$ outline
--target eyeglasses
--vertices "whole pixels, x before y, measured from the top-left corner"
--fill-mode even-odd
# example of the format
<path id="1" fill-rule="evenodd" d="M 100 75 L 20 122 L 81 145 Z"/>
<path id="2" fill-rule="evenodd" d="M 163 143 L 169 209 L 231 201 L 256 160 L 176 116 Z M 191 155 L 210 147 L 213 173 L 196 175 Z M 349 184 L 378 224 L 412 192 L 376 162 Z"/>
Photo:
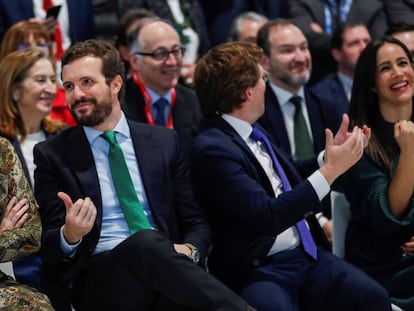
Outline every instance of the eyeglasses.
<path id="1" fill-rule="evenodd" d="M 145 56 L 149 56 L 153 58 L 158 61 L 164 61 L 168 59 L 170 54 L 174 54 L 172 55 L 177 59 L 182 58 L 185 53 L 186 49 L 183 47 L 176 47 L 171 50 L 170 51 L 164 48 L 160 48 L 155 50 L 155 51 L 150 53 L 146 52 L 136 52 L 133 54 L 138 55 Z"/>
<path id="2" fill-rule="evenodd" d="M 39 48 L 50 48 L 48 47 L 52 44 L 48 42 L 44 42 L 46 43 L 37 43 L 34 45 L 26 44 L 22 44 L 18 46 L 18 50 L 24 50 L 30 47 L 34 47 L 32 46 Z"/>

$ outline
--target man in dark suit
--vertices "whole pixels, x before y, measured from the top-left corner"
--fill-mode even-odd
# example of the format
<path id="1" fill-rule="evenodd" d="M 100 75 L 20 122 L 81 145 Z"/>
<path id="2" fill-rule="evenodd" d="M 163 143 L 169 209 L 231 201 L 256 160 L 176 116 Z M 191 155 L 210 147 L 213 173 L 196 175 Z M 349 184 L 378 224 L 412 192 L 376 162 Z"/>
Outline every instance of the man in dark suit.
<path id="1" fill-rule="evenodd" d="M 67 7 L 68 23 L 67 35 L 70 39 L 70 43 L 68 45 L 94 37 L 93 8 L 90 0 L 70 0 L 68 1 L 63 1 L 65 6 Z M 30 19 L 36 17 L 41 17 L 36 14 L 33 0 L 15 0 L 11 1 L 7 0 L 0 0 L 0 42 L 3 37 L 6 30 L 12 25 L 22 20 Z M 62 8 L 60 14 L 63 14 L 64 10 Z M 45 11 L 42 17 L 46 16 Z"/>
<path id="2" fill-rule="evenodd" d="M 131 54 L 131 66 L 134 72 L 133 77 L 127 80 L 124 101 L 122 107 L 127 117 L 136 121 L 164 126 L 176 130 L 184 151 L 188 155 L 191 148 L 192 141 L 198 127 L 199 121 L 201 115 L 198 102 L 194 91 L 177 83 L 182 69 L 184 50 L 181 46 L 179 37 L 175 29 L 165 22 L 155 18 L 146 20 L 139 24 L 136 30 L 131 36 L 133 40 L 129 47 Z M 167 103 L 161 109 L 157 105 L 161 99 Z"/>
<path id="3" fill-rule="evenodd" d="M 269 82 L 266 87 L 265 100 L 265 112 L 258 122 L 266 129 L 284 151 L 298 161 L 298 168 L 303 178 L 308 177 L 314 170 L 313 164 L 316 157 L 322 158 L 320 152 L 324 150 L 325 127 L 334 132 L 337 130 L 341 121 L 341 114 L 338 108 L 332 103 L 309 90 L 305 85 L 309 80 L 312 67 L 312 59 L 308 46 L 308 42 L 301 30 L 290 21 L 283 19 L 278 19 L 267 22 L 258 32 L 258 44 L 264 51 L 264 56 L 262 62 L 263 67 L 268 73 Z M 331 223 L 328 219 L 330 215 L 329 197 L 324 202 L 324 214 L 327 218 L 318 215 L 321 224 L 329 240 L 332 233 Z M 295 122 L 297 117 L 297 110 L 302 118 L 307 142 L 297 141 Z M 300 98 L 299 107 L 295 105 L 293 98 Z M 302 152 L 300 148 L 307 146 L 306 152 Z"/>
<path id="4" fill-rule="evenodd" d="M 303 182 L 288 160 L 265 138 L 259 136 L 261 131 L 254 123 L 264 113 L 265 71 L 259 63 L 262 56 L 261 49 L 251 44 L 238 42 L 224 44 L 212 49 L 198 62 L 195 78 L 196 90 L 205 120 L 200 133 L 194 141 L 193 154 L 193 178 L 195 182 L 196 197 L 205 209 L 213 226 L 213 245 L 209 260 L 210 271 L 238 292 L 255 308 L 261 310 L 391 310 L 389 297 L 383 288 L 359 270 L 322 249 L 316 249 L 306 225 L 302 227 L 304 216 L 317 210 L 321 199 L 327 194 L 333 181 L 355 163 L 361 156 L 371 134 L 368 128 L 354 128 L 351 133 L 347 133 L 348 120 L 345 115 L 340 130 L 334 138 L 330 129 L 326 130 L 326 151 L 323 165 Z"/>
<path id="5" fill-rule="evenodd" d="M 123 67 L 119 54 L 113 46 L 97 40 L 90 40 L 76 44 L 68 49 L 62 57 L 62 77 L 68 105 L 80 125 L 66 131 L 35 147 L 35 193 L 39 203 L 43 227 L 41 252 L 48 271 L 60 270 L 69 265 L 63 274 L 73 285 L 73 304 L 77 310 L 226 310 L 247 310 L 247 304 L 221 283 L 196 264 L 204 263 L 209 245 L 210 230 L 199 207 L 194 203 L 187 165 L 183 158 L 175 132 L 161 127 L 155 127 L 127 120 L 121 110 L 119 99 L 122 87 Z M 144 222 L 140 229 L 132 230 L 130 212 L 139 212 Z M 135 198 L 121 194 L 119 184 L 130 178 L 129 186 Z M 122 163 L 127 171 L 121 179 L 116 177 L 119 171 L 112 166 Z M 113 161 L 115 149 L 121 152 L 123 160 Z M 115 142 L 104 139 L 111 134 L 115 135 Z M 135 204 L 132 211 L 126 205 Z"/>
<path id="6" fill-rule="evenodd" d="M 336 72 L 335 63 L 330 53 L 330 38 L 335 29 L 347 23 L 363 23 L 369 30 L 372 38 L 376 39 L 382 36 L 388 27 L 388 22 L 384 11 L 385 1 L 377 0 L 291 0 L 287 2 L 287 17 L 292 19 L 297 26 L 303 31 L 309 42 L 310 48 L 315 64 L 315 69 L 312 73 L 311 84 L 315 83 L 328 74 Z"/>
<path id="7" fill-rule="evenodd" d="M 338 70 L 335 74 L 332 74 L 323 79 L 311 88 L 315 94 L 319 94 L 335 104 L 341 113 L 347 113 L 351 96 L 354 71 L 356 64 L 361 53 L 369 42 L 371 41 L 371 37 L 365 25 L 361 24 L 347 24 L 340 28 L 339 28 L 333 33 L 331 43 L 331 53 L 337 64 Z"/>
<path id="8" fill-rule="evenodd" d="M 388 20 L 391 25 L 402 22 L 411 23 L 414 19 L 414 0 L 384 0 L 385 13 Z"/>

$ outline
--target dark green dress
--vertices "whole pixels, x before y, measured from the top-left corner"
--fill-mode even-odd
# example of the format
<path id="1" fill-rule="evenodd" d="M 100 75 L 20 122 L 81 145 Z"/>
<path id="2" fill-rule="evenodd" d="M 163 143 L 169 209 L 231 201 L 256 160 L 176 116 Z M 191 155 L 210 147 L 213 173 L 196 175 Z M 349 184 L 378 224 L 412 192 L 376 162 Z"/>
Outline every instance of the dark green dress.
<path id="1" fill-rule="evenodd" d="M 414 256 L 402 254 L 401 245 L 410 240 L 414 235 L 414 201 L 412 197 L 405 215 L 397 220 L 389 211 L 388 188 L 393 173 L 389 174 L 382 168 L 374 163 L 365 153 L 360 161 L 345 174 L 341 179 L 343 190 L 351 206 L 351 220 L 348 228 L 346 242 L 346 259 L 369 274 L 388 290 L 393 302 L 405 310 L 414 310 Z M 383 120 L 380 120 L 387 138 L 390 143 L 388 146 L 394 155 L 393 168 L 394 172 L 398 162 L 400 149 L 394 137 L 394 125 Z"/>

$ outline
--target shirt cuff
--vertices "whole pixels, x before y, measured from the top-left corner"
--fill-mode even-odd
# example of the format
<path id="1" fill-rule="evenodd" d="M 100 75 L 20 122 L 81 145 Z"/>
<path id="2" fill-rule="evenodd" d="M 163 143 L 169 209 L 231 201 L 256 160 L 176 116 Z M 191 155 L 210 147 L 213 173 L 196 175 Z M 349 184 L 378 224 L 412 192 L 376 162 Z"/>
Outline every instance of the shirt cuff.
<path id="1" fill-rule="evenodd" d="M 322 150 L 318 155 L 317 160 L 319 168 L 320 167 L 324 164 L 324 160 L 325 150 Z"/>
<path id="2" fill-rule="evenodd" d="M 330 186 L 323 175 L 322 174 L 319 170 L 318 170 L 313 173 L 313 174 L 309 176 L 307 180 L 309 181 L 317 194 L 320 201 L 331 191 Z"/>
<path id="3" fill-rule="evenodd" d="M 322 216 L 324 215 L 320 212 L 315 215 L 318 221 L 320 226 L 323 228 L 323 226 L 330 220 L 324 216 Z"/>
<path id="4" fill-rule="evenodd" d="M 75 244 L 69 244 L 65 239 L 63 233 L 63 225 L 60 230 L 60 245 L 62 250 L 65 255 L 72 258 L 74 255 L 79 244 L 81 243 L 82 239 Z"/>

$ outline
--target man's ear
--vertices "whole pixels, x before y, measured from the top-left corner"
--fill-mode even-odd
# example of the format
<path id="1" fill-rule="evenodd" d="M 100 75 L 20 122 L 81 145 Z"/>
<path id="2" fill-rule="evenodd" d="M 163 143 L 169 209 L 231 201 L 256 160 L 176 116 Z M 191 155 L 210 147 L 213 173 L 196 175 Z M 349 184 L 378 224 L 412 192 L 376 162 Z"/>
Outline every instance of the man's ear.
<path id="1" fill-rule="evenodd" d="M 129 63 L 131 68 L 134 72 L 138 72 L 139 70 L 139 63 L 138 56 L 135 55 L 131 53 L 129 53 Z"/>
<path id="2" fill-rule="evenodd" d="M 264 54 L 263 54 L 259 61 L 259 63 L 263 68 L 264 70 L 269 71 L 270 67 L 270 60 L 269 56 L 268 56 Z"/>
<path id="3" fill-rule="evenodd" d="M 331 49 L 331 54 L 334 60 L 338 63 L 341 61 L 342 57 L 342 51 L 341 51 L 337 49 Z"/>
<path id="4" fill-rule="evenodd" d="M 122 87 L 123 81 L 122 77 L 119 75 L 118 75 L 113 79 L 112 83 L 113 89 L 116 94 L 118 94 L 120 91 Z"/>
<path id="5" fill-rule="evenodd" d="M 129 51 L 127 47 L 128 46 L 122 45 L 121 44 L 118 48 L 118 51 L 121 57 L 124 61 L 129 62 L 130 60 L 131 53 Z"/>
<path id="6" fill-rule="evenodd" d="M 251 88 L 247 88 L 243 93 L 241 97 L 241 98 L 243 101 L 244 102 L 248 100 L 252 96 L 252 92 Z"/>

